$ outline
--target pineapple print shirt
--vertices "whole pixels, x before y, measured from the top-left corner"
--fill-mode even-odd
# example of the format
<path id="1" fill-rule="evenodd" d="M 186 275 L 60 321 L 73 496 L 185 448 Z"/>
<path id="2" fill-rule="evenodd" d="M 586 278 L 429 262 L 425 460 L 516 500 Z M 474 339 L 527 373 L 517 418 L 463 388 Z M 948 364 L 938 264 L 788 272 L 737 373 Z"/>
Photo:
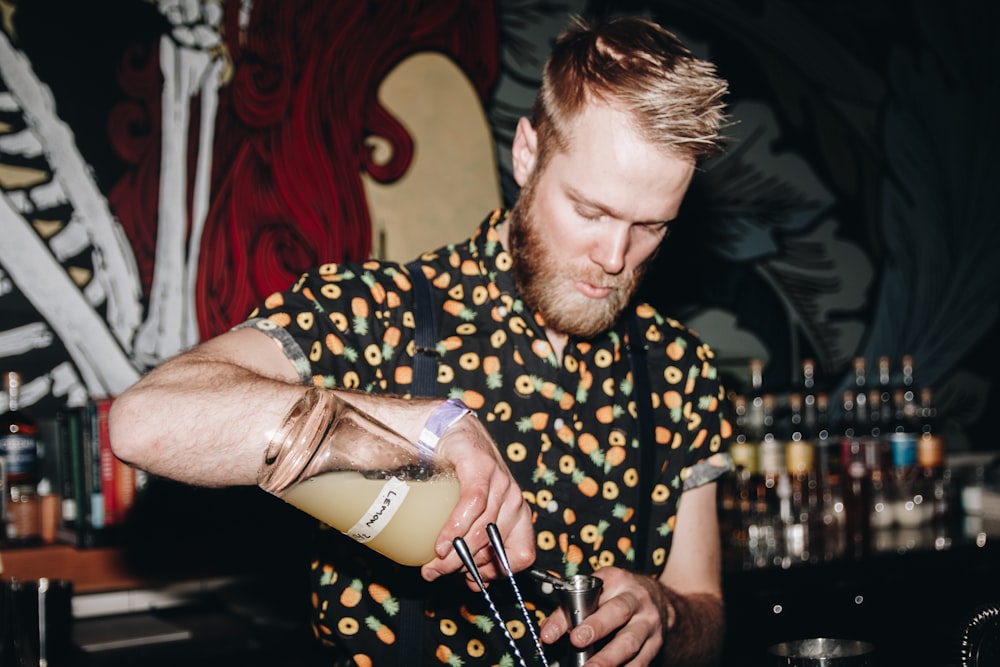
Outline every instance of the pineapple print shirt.
<path id="1" fill-rule="evenodd" d="M 625 350 L 627 335 L 624 322 L 593 340 L 568 340 L 561 364 L 553 354 L 540 319 L 519 299 L 510 273 L 511 257 L 500 245 L 497 229 L 506 213 L 496 210 L 468 241 L 422 255 L 420 261 L 432 285 L 439 324 L 437 394 L 461 399 L 478 413 L 500 448 L 534 514 L 538 567 L 569 576 L 611 565 L 658 574 L 669 553 L 678 500 L 684 490 L 713 481 L 730 467 L 726 446 L 730 427 L 721 411 L 723 393 L 709 348 L 692 333 L 644 304 L 634 308 L 647 354 L 655 421 L 656 477 L 651 493 L 651 521 L 649 527 L 636 526 L 639 456 L 633 379 Z M 426 585 L 415 568 L 401 567 L 333 530 L 317 531 L 317 556 L 312 562 L 312 626 L 317 637 L 335 650 L 343 664 L 386 665 L 399 660 L 400 599 L 411 597 L 427 601 L 422 656 L 412 656 L 413 664 L 512 665 L 517 662 L 482 595 L 469 590 L 461 574 Z M 289 291 L 270 296 L 242 327 L 255 327 L 278 340 L 306 384 L 410 395 L 415 348 L 412 285 L 406 268 L 395 263 L 371 261 L 357 264 L 327 264 L 303 276 Z M 533 643 L 508 585 L 497 581 L 490 592 L 522 654 L 532 663 Z M 530 578 L 519 578 L 519 588 L 538 623 L 559 604 Z M 648 530 L 648 553 L 636 553 L 637 530 Z"/>

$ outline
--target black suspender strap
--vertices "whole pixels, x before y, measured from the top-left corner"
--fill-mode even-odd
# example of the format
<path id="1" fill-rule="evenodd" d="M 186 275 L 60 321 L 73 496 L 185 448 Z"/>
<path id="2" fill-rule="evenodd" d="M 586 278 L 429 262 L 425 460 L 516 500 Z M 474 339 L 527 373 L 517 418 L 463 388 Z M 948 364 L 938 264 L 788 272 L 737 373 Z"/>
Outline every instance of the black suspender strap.
<path id="1" fill-rule="evenodd" d="M 407 264 L 414 296 L 415 342 L 416 349 L 413 364 L 413 380 L 411 391 L 412 396 L 434 396 L 437 379 L 437 325 L 433 302 L 432 288 L 423 271 L 419 260 Z M 404 667 L 422 663 L 421 653 L 426 619 L 424 611 L 426 599 L 401 596 L 399 600 L 401 608 L 399 630 L 399 666 Z"/>
<path id="2" fill-rule="evenodd" d="M 636 315 L 633 310 L 627 318 L 628 336 L 626 347 L 633 379 L 633 387 L 636 406 L 640 456 L 640 463 L 638 473 L 640 494 L 636 517 L 636 559 L 641 571 L 647 570 L 649 563 L 648 544 L 651 527 L 650 523 L 652 483 L 656 476 L 654 468 L 656 447 L 655 442 L 653 413 L 651 401 L 651 388 L 645 348 Z"/>
<path id="3" fill-rule="evenodd" d="M 634 311 L 627 317 L 628 337 L 626 349 L 633 378 L 640 446 L 639 485 L 640 494 L 636 520 L 637 531 L 636 544 L 636 557 L 640 570 L 647 570 L 649 565 L 648 542 L 649 543 L 652 482 L 655 478 L 655 442 L 650 380 L 645 348 Z M 437 320 L 434 308 L 432 287 L 423 272 L 420 262 L 416 261 L 406 264 L 413 285 L 416 352 L 413 363 L 413 381 L 411 392 L 413 396 L 434 396 L 437 379 Z M 424 613 L 425 599 L 401 597 L 399 665 L 405 667 L 419 661 L 426 621 Z"/>
<path id="4" fill-rule="evenodd" d="M 437 340 L 437 321 L 433 303 L 432 288 L 423 271 L 419 260 L 407 264 L 413 289 L 414 299 L 415 338 L 416 353 L 413 364 L 413 382 L 411 392 L 413 396 L 434 396 L 437 377 L 437 369 L 438 353 L 436 348 Z"/>

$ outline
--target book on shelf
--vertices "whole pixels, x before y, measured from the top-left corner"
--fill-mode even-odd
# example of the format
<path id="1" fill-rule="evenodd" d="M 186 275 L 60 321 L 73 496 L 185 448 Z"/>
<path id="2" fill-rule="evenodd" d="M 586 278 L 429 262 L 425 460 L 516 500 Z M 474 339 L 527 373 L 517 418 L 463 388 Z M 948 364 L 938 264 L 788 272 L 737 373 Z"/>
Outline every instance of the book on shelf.
<path id="1" fill-rule="evenodd" d="M 79 519 L 78 511 L 82 504 L 82 498 L 78 497 L 77 490 L 81 482 L 79 478 L 79 455 L 76 449 L 80 437 L 81 419 L 78 409 L 64 409 L 57 412 L 55 416 L 55 431 L 52 441 L 52 447 L 48 448 L 45 456 L 55 458 L 56 478 L 53 482 L 53 492 L 59 494 L 61 505 L 61 524 L 70 527 L 75 527 Z"/>
<path id="2" fill-rule="evenodd" d="M 115 477 L 116 470 L 115 463 L 116 459 L 111 449 L 108 421 L 111 399 L 102 398 L 94 401 L 94 457 L 95 473 L 94 488 L 92 492 L 92 504 L 101 506 L 101 512 L 95 512 L 92 506 L 92 517 L 95 528 L 102 528 L 108 525 L 115 525 L 119 520 L 118 514 L 119 510 Z"/>
<path id="3" fill-rule="evenodd" d="M 57 533 L 57 541 L 82 547 L 97 546 L 113 543 L 116 530 L 125 520 L 138 492 L 146 477 L 117 458 L 111 448 L 108 419 L 112 398 L 100 398 L 89 401 L 84 407 L 63 409 L 55 419 L 58 437 L 54 439 L 54 450 L 49 452 L 59 460 L 59 478 L 55 489 L 61 494 L 63 506 L 62 521 Z"/>

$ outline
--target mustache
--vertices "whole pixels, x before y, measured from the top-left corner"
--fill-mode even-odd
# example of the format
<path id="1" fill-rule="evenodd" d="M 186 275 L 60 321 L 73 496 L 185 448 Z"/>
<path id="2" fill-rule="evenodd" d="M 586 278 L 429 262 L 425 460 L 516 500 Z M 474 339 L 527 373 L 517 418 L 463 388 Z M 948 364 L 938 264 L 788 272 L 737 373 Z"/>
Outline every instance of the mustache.
<path id="1" fill-rule="evenodd" d="M 566 277 L 603 289 L 607 289 L 615 291 L 627 290 L 632 283 L 635 273 L 631 272 L 625 275 L 616 276 L 612 279 L 605 275 L 593 275 L 593 272 L 587 271 L 576 271 L 569 269 L 563 273 Z"/>

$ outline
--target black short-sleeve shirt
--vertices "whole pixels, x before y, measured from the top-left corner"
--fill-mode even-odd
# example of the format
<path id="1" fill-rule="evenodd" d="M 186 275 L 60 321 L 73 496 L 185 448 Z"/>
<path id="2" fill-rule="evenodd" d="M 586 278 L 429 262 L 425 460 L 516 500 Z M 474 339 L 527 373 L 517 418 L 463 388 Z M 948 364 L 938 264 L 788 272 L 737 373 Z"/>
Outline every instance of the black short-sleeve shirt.
<path id="1" fill-rule="evenodd" d="M 669 552 L 678 501 L 683 491 L 712 481 L 730 468 L 726 445 L 730 427 L 722 412 L 724 396 L 710 348 L 683 326 L 641 303 L 624 317 L 636 316 L 646 352 L 655 422 L 655 482 L 652 487 L 648 553 L 636 554 L 639 456 L 634 382 L 625 351 L 627 332 L 624 322 L 588 340 L 570 338 L 559 361 L 545 335 L 542 322 L 518 296 L 510 273 L 511 257 L 501 246 L 497 230 L 507 215 L 498 209 L 482 224 L 470 240 L 421 255 L 422 269 L 432 285 L 438 324 L 437 395 L 464 400 L 491 432 L 533 512 L 539 567 L 567 576 L 613 566 L 658 573 Z M 295 365 L 304 384 L 410 396 L 413 378 L 414 324 L 412 283 L 406 267 L 390 262 L 370 261 L 352 264 L 328 264 L 302 276 L 290 290 L 270 296 L 242 327 L 254 327 L 275 338 Z M 405 596 L 428 599 L 424 655 L 415 664 L 513 664 L 517 663 L 482 596 L 470 591 L 460 575 L 424 586 L 414 568 L 402 568 L 335 531 L 321 530 L 313 563 L 313 627 L 317 636 L 357 664 L 390 664 L 399 649 L 399 600 Z M 532 652 L 525 625 L 502 581 L 490 589 L 524 655 Z M 559 604 L 528 578 L 519 586 L 538 622 Z"/>

